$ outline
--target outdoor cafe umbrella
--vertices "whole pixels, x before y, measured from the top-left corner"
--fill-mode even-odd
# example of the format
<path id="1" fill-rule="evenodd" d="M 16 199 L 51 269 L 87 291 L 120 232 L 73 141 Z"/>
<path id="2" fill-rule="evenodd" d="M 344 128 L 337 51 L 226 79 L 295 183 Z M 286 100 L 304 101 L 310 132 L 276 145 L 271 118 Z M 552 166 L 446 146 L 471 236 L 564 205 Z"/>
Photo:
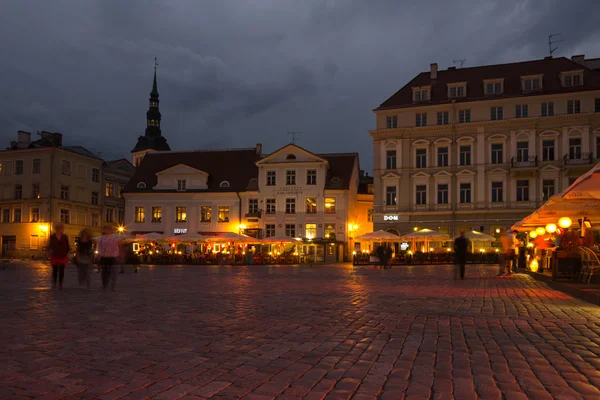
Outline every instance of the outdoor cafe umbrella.
<path id="1" fill-rule="evenodd" d="M 226 233 L 222 233 L 216 236 L 210 237 L 205 240 L 208 242 L 223 242 L 227 241 L 237 243 L 257 243 L 260 241 L 257 239 L 246 235 L 233 233 L 231 231 Z"/>
<path id="2" fill-rule="evenodd" d="M 584 174 L 579 178 L 558 196 L 566 200 L 584 200 L 600 202 L 600 163 Z"/>
<path id="3" fill-rule="evenodd" d="M 429 249 L 428 243 L 432 241 L 444 241 L 449 240 L 449 235 L 445 233 L 440 232 L 425 228 L 420 230 L 409 233 L 401 236 L 401 239 L 405 240 L 409 240 L 413 242 L 413 245 L 417 241 L 424 241 L 426 244 L 426 248 Z"/>
<path id="4" fill-rule="evenodd" d="M 126 233 L 116 233 L 109 235 L 115 237 L 119 240 L 124 241 L 132 241 L 136 239 L 137 238 L 133 235 Z M 93 240 L 98 240 L 104 236 L 102 235 L 100 236 L 98 236 L 91 239 Z"/>
<path id="5" fill-rule="evenodd" d="M 402 240 L 399 236 L 392 233 L 381 230 L 373 232 L 368 233 L 358 236 L 354 237 L 354 241 L 366 241 L 387 242 L 398 242 Z"/>
<path id="6" fill-rule="evenodd" d="M 287 236 L 273 236 L 265 238 L 264 238 L 260 240 L 260 243 L 272 244 L 275 243 L 292 243 L 294 242 L 294 238 Z"/>
<path id="7" fill-rule="evenodd" d="M 144 234 L 135 238 L 136 241 L 147 241 L 151 242 L 165 240 L 165 235 L 154 232 Z"/>
<path id="8" fill-rule="evenodd" d="M 208 237 L 199 234 L 194 232 L 190 232 L 181 235 L 177 235 L 166 238 L 166 240 L 178 242 L 205 242 Z"/>
<path id="9" fill-rule="evenodd" d="M 493 242 L 497 239 L 495 237 L 478 231 L 468 231 L 470 232 L 465 232 L 465 238 L 467 238 L 470 242 L 472 248 L 472 252 L 475 252 L 475 242 Z M 456 239 L 461 236 L 456 236 L 456 237 L 452 239 Z"/>

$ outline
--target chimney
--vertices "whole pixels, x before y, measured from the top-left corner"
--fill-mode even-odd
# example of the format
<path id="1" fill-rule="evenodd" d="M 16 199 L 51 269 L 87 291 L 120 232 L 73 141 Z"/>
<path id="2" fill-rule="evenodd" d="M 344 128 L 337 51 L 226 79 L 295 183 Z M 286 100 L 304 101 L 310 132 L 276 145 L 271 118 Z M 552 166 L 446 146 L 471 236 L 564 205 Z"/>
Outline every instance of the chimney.
<path id="1" fill-rule="evenodd" d="M 260 156 L 262 152 L 262 144 L 258 143 L 256 145 L 256 155 L 259 155 Z"/>
<path id="2" fill-rule="evenodd" d="M 24 131 L 19 130 L 18 133 L 18 137 L 17 146 L 19 149 L 23 149 L 28 148 L 31 142 L 31 133 Z"/>
<path id="3" fill-rule="evenodd" d="M 585 56 L 586 55 L 573 55 L 571 58 L 571 60 L 577 63 L 582 65 L 584 64 Z"/>
<path id="4" fill-rule="evenodd" d="M 435 80 L 437 79 L 438 69 L 438 65 L 437 63 L 433 63 L 431 64 L 430 65 L 430 74 L 431 80 Z"/>

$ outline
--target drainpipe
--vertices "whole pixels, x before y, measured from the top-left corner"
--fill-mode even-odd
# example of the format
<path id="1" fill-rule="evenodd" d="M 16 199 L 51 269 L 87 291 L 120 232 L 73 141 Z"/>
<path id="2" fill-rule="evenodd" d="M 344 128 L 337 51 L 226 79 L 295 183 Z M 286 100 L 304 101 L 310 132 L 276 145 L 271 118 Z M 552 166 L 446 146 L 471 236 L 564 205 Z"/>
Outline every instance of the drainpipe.
<path id="1" fill-rule="evenodd" d="M 242 202 L 241 197 L 239 193 L 240 192 L 236 192 L 236 194 L 239 200 L 238 215 L 239 213 L 238 225 L 241 225 L 242 221 Z M 238 234 L 239 232 L 239 227 L 238 229 Z"/>
<path id="2" fill-rule="evenodd" d="M 53 148 L 51 152 L 50 163 L 50 187 L 48 205 L 48 213 L 49 211 L 48 220 L 47 243 L 47 247 L 49 247 L 49 243 L 52 230 L 52 207 L 53 193 L 54 161 L 55 149 Z"/>

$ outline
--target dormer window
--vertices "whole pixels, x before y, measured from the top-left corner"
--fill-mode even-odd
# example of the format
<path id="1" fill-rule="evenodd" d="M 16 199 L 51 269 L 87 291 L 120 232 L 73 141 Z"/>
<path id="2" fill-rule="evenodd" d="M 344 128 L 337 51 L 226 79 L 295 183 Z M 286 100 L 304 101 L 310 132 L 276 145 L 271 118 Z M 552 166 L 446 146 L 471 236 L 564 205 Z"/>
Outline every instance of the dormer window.
<path id="1" fill-rule="evenodd" d="M 288 154 L 286 158 L 288 160 L 295 160 L 296 158 L 297 157 L 293 154 Z"/>
<path id="2" fill-rule="evenodd" d="M 140 182 L 137 184 L 137 188 L 140 189 L 144 189 L 146 188 L 146 184 L 144 182 Z"/>
<path id="3" fill-rule="evenodd" d="M 185 191 L 186 189 L 186 180 L 177 180 L 177 190 L 180 191 Z"/>
<path id="4" fill-rule="evenodd" d="M 542 77 L 543 76 L 540 75 L 536 76 L 526 76 L 521 78 L 522 88 L 523 92 L 533 91 L 542 89 Z"/>
<path id="5" fill-rule="evenodd" d="M 230 187 L 230 183 L 227 181 L 222 181 L 219 186 L 222 188 L 228 188 Z"/>
<path id="6" fill-rule="evenodd" d="M 503 79 L 491 79 L 489 80 L 484 80 L 485 95 L 491 96 L 503 94 Z"/>
<path id="7" fill-rule="evenodd" d="M 581 71 L 576 71 L 564 72 L 560 75 L 562 75 L 562 79 L 563 87 L 579 86 L 583 84 L 583 70 L 579 70 Z"/>
<path id="8" fill-rule="evenodd" d="M 452 84 L 448 84 L 448 97 L 451 98 L 465 97 L 466 95 L 466 83 L 454 83 Z"/>
<path id="9" fill-rule="evenodd" d="M 430 87 L 416 87 L 418 88 L 413 88 L 413 100 L 414 102 L 418 102 L 429 101 L 430 97 L 429 93 L 430 91 Z"/>

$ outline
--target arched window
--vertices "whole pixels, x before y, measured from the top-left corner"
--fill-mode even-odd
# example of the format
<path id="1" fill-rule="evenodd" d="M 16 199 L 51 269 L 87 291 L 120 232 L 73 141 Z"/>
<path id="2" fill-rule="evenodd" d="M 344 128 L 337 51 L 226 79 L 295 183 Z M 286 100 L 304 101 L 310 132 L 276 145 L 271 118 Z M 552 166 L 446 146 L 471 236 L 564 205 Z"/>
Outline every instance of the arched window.
<path id="1" fill-rule="evenodd" d="M 341 182 L 340 178 L 336 177 L 335 177 L 331 179 L 331 183 L 334 184 L 340 184 Z"/>
<path id="2" fill-rule="evenodd" d="M 286 158 L 286 159 L 291 160 L 295 160 L 296 158 L 297 157 L 293 154 L 288 154 Z"/>
<path id="3" fill-rule="evenodd" d="M 142 189 L 146 188 L 146 184 L 144 182 L 140 182 L 137 184 L 137 188 Z"/>
<path id="4" fill-rule="evenodd" d="M 220 187 L 223 188 L 228 188 L 230 187 L 230 183 L 227 181 L 223 181 L 220 183 Z"/>

